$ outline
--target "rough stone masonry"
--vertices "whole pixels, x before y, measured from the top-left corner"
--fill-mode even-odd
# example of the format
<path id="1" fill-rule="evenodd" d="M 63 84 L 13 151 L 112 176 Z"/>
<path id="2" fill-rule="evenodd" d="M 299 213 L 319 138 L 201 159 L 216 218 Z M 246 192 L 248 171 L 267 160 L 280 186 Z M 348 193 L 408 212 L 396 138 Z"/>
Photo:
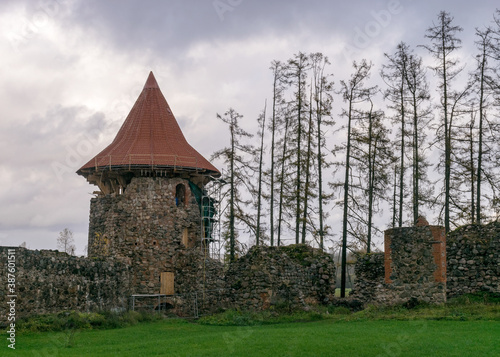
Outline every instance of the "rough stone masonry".
<path id="1" fill-rule="evenodd" d="M 366 254 L 358 258 L 355 269 L 356 273 L 356 281 L 351 296 L 366 303 L 389 304 L 404 303 L 413 298 L 417 300 L 438 303 L 446 301 L 446 299 L 464 294 L 485 291 L 500 294 L 500 222 L 493 222 L 486 225 L 467 225 L 450 232 L 446 237 L 446 252 L 443 251 L 444 233 L 442 227 L 421 225 L 417 227 L 398 228 L 386 231 L 385 253 Z"/>
<path id="2" fill-rule="evenodd" d="M 500 293 L 500 222 L 493 222 L 486 225 L 466 225 L 455 230 L 448 235 L 447 250 L 448 261 L 447 266 L 448 277 L 447 278 L 447 293 L 449 297 L 453 297 L 467 293 L 473 293 L 479 291 L 486 291 L 496 293 Z"/>

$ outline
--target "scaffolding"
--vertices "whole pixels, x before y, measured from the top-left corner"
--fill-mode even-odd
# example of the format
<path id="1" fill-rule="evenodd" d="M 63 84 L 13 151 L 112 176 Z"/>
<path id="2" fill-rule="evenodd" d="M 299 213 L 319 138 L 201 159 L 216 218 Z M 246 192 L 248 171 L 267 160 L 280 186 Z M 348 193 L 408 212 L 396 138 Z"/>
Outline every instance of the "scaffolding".
<path id="1" fill-rule="evenodd" d="M 191 293 L 169 295 L 163 294 L 134 294 L 130 296 L 131 311 L 148 311 L 160 313 L 169 313 L 187 318 L 199 318 L 198 296 L 197 292 L 189 292 Z"/>
<path id="2" fill-rule="evenodd" d="M 222 262 L 221 255 L 223 245 L 221 241 L 221 215 L 222 187 L 226 182 L 222 179 L 209 176 L 209 180 L 202 188 L 201 204 L 200 208 L 201 214 L 200 226 L 201 234 L 201 248 L 205 255 L 215 260 Z"/>

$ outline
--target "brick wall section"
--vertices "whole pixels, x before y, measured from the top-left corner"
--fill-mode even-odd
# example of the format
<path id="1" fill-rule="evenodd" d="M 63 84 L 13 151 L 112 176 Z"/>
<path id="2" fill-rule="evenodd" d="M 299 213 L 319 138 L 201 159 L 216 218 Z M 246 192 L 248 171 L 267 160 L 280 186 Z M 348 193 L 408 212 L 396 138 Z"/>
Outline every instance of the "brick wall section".
<path id="1" fill-rule="evenodd" d="M 16 267 L 16 317 L 20 318 L 29 315 L 56 312 L 67 310 L 90 311 L 120 309 L 126 309 L 128 305 L 129 289 L 129 268 L 120 262 L 111 260 L 103 261 L 71 256 L 65 253 L 49 250 L 30 250 L 23 248 L 15 247 Z M 0 323 L 5 322 L 6 315 L 7 277 L 6 271 L 8 247 L 0 247 L 0 265 L 3 271 L 0 275 Z"/>
<path id="2" fill-rule="evenodd" d="M 500 293 L 500 222 L 494 222 L 487 225 L 467 225 L 455 230 L 448 235 L 447 240 L 447 253 L 448 257 L 447 268 L 448 272 L 447 283 L 447 291 L 449 298 L 467 293 L 473 293 L 479 291 L 487 291 Z"/>
<path id="3" fill-rule="evenodd" d="M 433 238 L 432 255 L 436 267 L 432 273 L 433 279 L 436 284 L 442 284 L 446 279 L 446 297 L 451 298 L 464 294 L 485 291 L 500 293 L 500 222 L 494 222 L 486 225 L 467 225 L 459 228 L 449 233 L 444 242 L 444 233 L 440 226 L 430 226 L 429 230 Z M 357 298 L 367 303 L 394 303 L 394 298 L 401 301 L 401 295 L 393 295 L 399 288 L 393 286 L 392 270 L 387 271 L 386 269 L 394 264 L 392 258 L 394 254 L 391 242 L 395 231 L 389 230 L 385 237 L 386 246 L 384 262 L 370 255 L 360 257 L 356 265 L 356 280 L 352 295 Z M 421 226 L 411 228 L 402 228 L 399 236 L 408 236 L 404 240 L 409 242 L 408 249 L 411 250 L 412 243 L 410 237 L 416 234 L 419 240 Z M 409 267 L 420 273 L 422 268 L 410 262 Z M 413 286 L 409 285 L 408 290 L 413 292 L 424 287 Z M 380 276 L 381 269 L 385 270 L 385 277 L 382 283 Z M 423 259 L 418 255 L 413 255 L 415 263 Z M 442 257 L 446 257 L 446 265 L 442 266 L 445 262 Z M 406 293 L 405 297 L 414 295 Z M 415 281 L 420 280 L 415 275 Z"/>
<path id="4" fill-rule="evenodd" d="M 447 259 L 446 252 L 446 236 L 443 227 L 439 226 L 429 226 L 432 235 L 434 240 L 432 244 L 432 252 L 435 263 L 437 267 L 434 273 L 434 281 L 441 283 L 446 283 L 447 275 L 447 267 L 446 263 Z"/>
<path id="5" fill-rule="evenodd" d="M 388 232 L 390 231 L 385 231 L 384 234 L 384 273 L 385 283 L 389 284 L 392 283 L 391 277 L 392 271 L 392 251 L 391 246 L 392 234 Z"/>

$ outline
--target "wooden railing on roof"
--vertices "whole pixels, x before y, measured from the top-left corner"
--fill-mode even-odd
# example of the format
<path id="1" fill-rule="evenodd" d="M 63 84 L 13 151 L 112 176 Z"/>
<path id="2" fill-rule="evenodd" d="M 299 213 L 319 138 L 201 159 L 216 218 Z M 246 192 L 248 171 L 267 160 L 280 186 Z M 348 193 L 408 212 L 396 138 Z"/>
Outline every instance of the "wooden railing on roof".
<path id="1" fill-rule="evenodd" d="M 160 166 L 166 166 L 171 167 L 175 170 L 177 168 L 200 168 L 198 164 L 198 158 L 193 156 L 186 156 L 171 154 L 128 154 L 124 156 L 118 155 L 114 158 L 118 158 L 117 162 L 113 162 L 113 155 L 108 155 L 96 157 L 94 158 L 96 171 L 100 167 L 109 167 L 110 169 L 114 166 L 128 166 L 130 170 L 134 166 L 141 166 L 146 165 L 152 168 Z M 104 165 L 99 163 L 106 161 Z"/>

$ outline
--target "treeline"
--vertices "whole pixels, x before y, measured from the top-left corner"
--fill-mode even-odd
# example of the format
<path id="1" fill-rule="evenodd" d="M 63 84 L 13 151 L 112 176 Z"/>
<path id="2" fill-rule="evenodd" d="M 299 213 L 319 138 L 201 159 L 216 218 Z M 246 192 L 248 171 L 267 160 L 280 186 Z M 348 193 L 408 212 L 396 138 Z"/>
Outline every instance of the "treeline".
<path id="1" fill-rule="evenodd" d="M 497 218 L 500 209 L 498 180 L 500 156 L 498 144 L 500 109 L 500 13 L 497 9 L 488 28 L 476 28 L 474 62 L 466 65 L 460 54 L 462 29 L 448 12 L 441 12 L 425 33 L 425 43 L 414 49 L 402 41 L 392 52 L 385 54 L 385 61 L 379 69 L 365 59 L 353 62 L 350 75 L 335 82 L 331 63 L 323 53 L 297 53 L 286 61 L 273 61 L 270 66 L 272 97 L 267 100 L 257 120 L 259 131 L 252 135 L 239 126 L 243 116 L 232 108 L 218 117 L 229 127 L 230 145 L 212 155 L 224 162 L 224 214 L 223 231 L 228 259 L 233 260 L 245 247 L 238 239 L 243 231 L 256 239 L 251 244 L 281 245 L 287 243 L 309 243 L 323 249 L 335 234 L 341 234 L 343 262 L 349 246 L 370 252 L 374 237 L 384 229 L 374 218 L 382 213 L 382 207 L 390 210 L 389 228 L 415 223 L 419 215 L 432 211 L 446 230 L 468 223 L 478 223 Z M 341 232 L 333 232 L 329 221 L 342 222 Z M 430 75 L 438 80 L 433 89 L 429 83 Z M 429 59 L 425 64 L 422 55 Z"/>

